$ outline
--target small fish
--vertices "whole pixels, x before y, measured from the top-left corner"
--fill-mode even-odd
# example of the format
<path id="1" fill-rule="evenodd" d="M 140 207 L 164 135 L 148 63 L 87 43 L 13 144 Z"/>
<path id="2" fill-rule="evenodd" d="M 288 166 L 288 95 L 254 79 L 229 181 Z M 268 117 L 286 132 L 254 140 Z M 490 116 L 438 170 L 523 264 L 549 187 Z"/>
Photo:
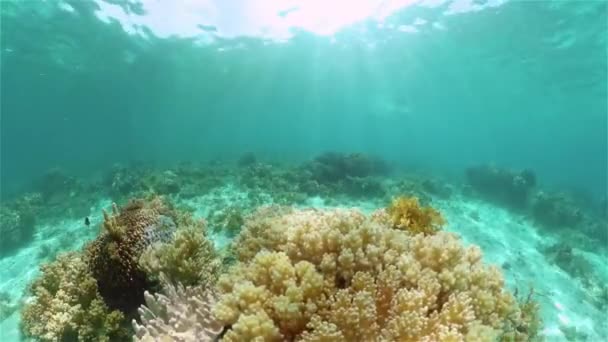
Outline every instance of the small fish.
<path id="1" fill-rule="evenodd" d="M 90 222 L 89 217 L 85 217 L 85 218 L 84 222 L 87 227 L 90 226 Z"/>

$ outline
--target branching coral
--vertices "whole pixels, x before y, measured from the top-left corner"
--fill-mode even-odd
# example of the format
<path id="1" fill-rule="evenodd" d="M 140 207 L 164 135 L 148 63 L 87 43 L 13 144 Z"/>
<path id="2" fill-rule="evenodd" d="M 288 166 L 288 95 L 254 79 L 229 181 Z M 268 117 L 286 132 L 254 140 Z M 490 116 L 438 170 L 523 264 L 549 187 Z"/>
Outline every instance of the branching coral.
<path id="1" fill-rule="evenodd" d="M 535 294 L 533 286 L 532 288 L 531 286 L 529 292 L 524 296 L 518 299 L 520 311 L 520 319 L 509 322 L 510 323 L 517 323 L 517 325 L 507 325 L 504 330 L 503 340 L 510 341 L 530 341 L 528 340 L 540 341 L 541 339 L 539 334 L 542 328 L 542 321 L 540 317 L 540 305 L 534 298 Z M 517 289 L 515 294 L 517 297 Z"/>
<path id="2" fill-rule="evenodd" d="M 127 165 L 119 164 L 114 164 L 112 167 L 104 176 L 103 182 L 110 195 L 115 199 L 122 199 L 134 196 L 141 196 L 147 193 L 154 192 L 153 184 L 150 184 L 150 179 L 153 179 L 153 174 L 158 172 L 157 170 L 153 169 L 151 165 L 147 165 L 139 162 L 135 162 Z"/>
<path id="3" fill-rule="evenodd" d="M 248 189 L 249 193 L 249 197 L 262 195 L 271 197 L 272 201 L 276 203 L 294 203 L 303 202 L 306 197 L 301 186 L 298 186 L 300 174 L 286 168 L 273 166 L 269 164 L 257 163 L 244 168 L 239 171 L 239 181 L 240 185 Z"/>
<path id="4" fill-rule="evenodd" d="M 31 292 L 34 297 L 26 304 L 22 312 L 22 327 L 25 335 L 40 341 L 108 341 L 128 340 L 128 332 L 121 326 L 124 316 L 118 311 L 111 311 L 105 304 L 98 291 L 96 282 L 89 272 L 87 266 L 78 254 L 64 254 L 52 263 L 41 266 L 42 274 L 31 286 Z"/>
<path id="5" fill-rule="evenodd" d="M 293 212 L 292 208 L 284 206 L 264 206 L 259 208 L 253 213 L 246 218 L 243 228 L 240 233 L 233 241 L 232 246 L 232 251 L 236 256 L 238 260 L 251 260 L 260 250 L 267 249 L 271 249 L 276 245 L 284 243 L 283 227 L 277 223 L 281 216 Z"/>
<path id="6" fill-rule="evenodd" d="M 400 197 L 393 200 L 391 204 L 386 210 L 390 224 L 396 229 L 404 230 L 414 234 L 422 233 L 426 235 L 433 234 L 440 230 L 445 223 L 444 219 L 440 213 L 431 207 L 422 207 L 419 203 L 417 198 L 413 197 Z"/>
<path id="7" fill-rule="evenodd" d="M 216 300 L 216 295 L 210 290 L 203 290 L 203 287 L 192 287 L 174 286 L 166 283 L 163 294 L 152 295 L 146 292 L 145 297 L 146 306 L 142 306 L 138 311 L 141 319 L 141 325 L 134 319 L 132 323 L 136 334 L 133 340 L 144 342 L 162 341 L 195 342 L 215 341 L 222 331 L 224 327 L 212 316 L 211 309 Z"/>
<path id="8" fill-rule="evenodd" d="M 212 243 L 207 240 L 201 227 L 187 227 L 179 229 L 173 240 L 163 243 L 156 243 L 148 247 L 144 252 L 140 258 L 140 266 L 149 276 L 155 279 L 159 279 L 161 273 L 164 274 L 167 280 L 173 283 L 180 283 L 187 286 L 196 285 L 207 285 L 215 282 L 221 263 L 215 253 Z"/>
<path id="9" fill-rule="evenodd" d="M 157 240 L 163 240 L 172 234 L 171 227 L 175 228 L 176 214 L 159 197 L 148 201 L 140 200 L 133 200 L 119 211 L 115 205 L 112 215 L 104 213 L 104 225 L 105 231 L 94 241 L 86 247 L 86 259 L 93 276 L 97 280 L 100 292 L 107 304 L 124 312 L 129 312 L 133 310 L 143 302 L 143 292 L 148 287 L 145 273 L 139 268 L 138 263 L 139 258 L 146 247 Z M 171 220 L 173 224 L 166 222 Z"/>
<path id="10" fill-rule="evenodd" d="M 244 222 L 244 217 L 246 213 L 247 209 L 236 205 L 231 205 L 226 207 L 221 210 L 213 211 L 209 217 L 209 223 L 215 232 L 223 231 L 227 233 L 232 236 L 236 235 L 240 230 Z"/>
<path id="11" fill-rule="evenodd" d="M 118 218 L 120 217 L 120 213 L 116 204 L 112 202 L 112 212 L 111 216 L 106 210 L 103 210 L 103 215 L 104 219 L 103 223 L 103 227 L 109 236 L 114 240 L 118 240 L 122 238 L 126 231 L 126 227 L 118 222 Z"/>
<path id="12" fill-rule="evenodd" d="M 465 248 L 455 235 L 443 232 L 432 235 L 413 235 L 376 220 L 371 220 L 355 210 L 320 211 L 316 210 L 282 210 L 278 213 L 250 219 L 237 241 L 235 254 L 240 261 L 217 283 L 222 295 L 214 311 L 220 321 L 231 328 L 223 338 L 228 341 L 250 340 L 255 335 L 261 340 L 346 341 L 492 341 L 503 334 L 506 326 L 520 326 L 521 312 L 513 296 L 504 289 L 502 276 L 498 269 L 484 265 L 481 260 L 481 251 L 476 247 Z"/>
<path id="13" fill-rule="evenodd" d="M 175 193 L 179 192 L 181 186 L 179 177 L 174 172 L 170 170 L 166 170 L 160 175 L 158 184 L 155 188 L 159 193 L 164 194 L 168 194 Z"/>

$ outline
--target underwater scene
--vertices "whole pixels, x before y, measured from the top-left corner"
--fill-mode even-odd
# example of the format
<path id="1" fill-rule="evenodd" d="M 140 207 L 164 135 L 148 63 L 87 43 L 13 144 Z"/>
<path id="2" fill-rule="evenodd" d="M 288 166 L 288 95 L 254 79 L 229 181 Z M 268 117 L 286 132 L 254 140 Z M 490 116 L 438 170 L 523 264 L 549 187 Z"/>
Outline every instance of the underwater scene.
<path id="1" fill-rule="evenodd" d="M 276 341 L 359 342 L 608 341 L 608 1 L 424 0 L 6 0 L 0 2 L 1 106 L 0 149 L 0 341 Z"/>

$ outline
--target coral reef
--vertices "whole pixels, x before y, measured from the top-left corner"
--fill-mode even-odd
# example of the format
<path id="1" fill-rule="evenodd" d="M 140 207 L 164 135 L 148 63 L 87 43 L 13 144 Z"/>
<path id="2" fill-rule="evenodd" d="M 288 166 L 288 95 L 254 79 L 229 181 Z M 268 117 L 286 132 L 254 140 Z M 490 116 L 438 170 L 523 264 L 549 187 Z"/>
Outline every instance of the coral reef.
<path id="1" fill-rule="evenodd" d="M 129 334 L 123 325 L 124 321 L 124 315 L 118 311 L 112 311 L 106 306 L 97 289 L 97 283 L 90 273 L 86 264 L 78 254 L 72 253 L 59 256 L 54 262 L 41 266 L 42 275 L 33 282 L 30 290 L 33 298 L 27 302 L 22 312 L 22 330 L 26 336 L 42 341 L 129 341 Z"/>
<path id="2" fill-rule="evenodd" d="M 82 186 L 75 177 L 70 176 L 63 170 L 59 168 L 54 168 L 47 171 L 39 180 L 35 182 L 34 186 L 41 194 L 45 203 L 56 203 L 62 201 L 74 191 L 78 191 Z"/>
<path id="3" fill-rule="evenodd" d="M 341 188 L 343 193 L 354 198 L 370 198 L 381 197 L 385 196 L 387 192 L 382 183 L 379 179 L 371 177 L 348 177 L 341 181 Z"/>
<path id="4" fill-rule="evenodd" d="M 165 243 L 158 242 L 149 246 L 142 254 L 140 258 L 139 265 L 151 279 L 157 280 L 161 279 L 160 275 L 164 273 L 164 278 L 171 283 L 179 283 L 186 286 L 192 286 L 197 285 L 208 286 L 216 281 L 221 264 L 214 250 L 213 245 L 204 235 L 204 226 L 179 228 L 173 239 Z"/>
<path id="5" fill-rule="evenodd" d="M 396 229 L 404 230 L 414 234 L 421 233 L 427 235 L 433 234 L 440 230 L 445 223 L 444 219 L 440 213 L 431 207 L 422 207 L 419 203 L 417 197 L 398 197 L 387 207 L 386 212 L 390 225 Z"/>
<path id="6" fill-rule="evenodd" d="M 27 207 L 22 207 L 18 209 L 1 204 L 0 209 L 0 256 L 7 255 L 24 246 L 32 240 L 35 230 L 36 219 L 33 212 Z"/>
<path id="7" fill-rule="evenodd" d="M 363 177 L 386 174 L 389 169 L 386 163 L 379 159 L 359 153 L 346 154 L 335 152 L 327 152 L 318 156 L 311 162 L 304 166 L 312 175 L 312 179 L 322 184 L 335 183 L 347 177 Z"/>
<path id="8" fill-rule="evenodd" d="M 49 170 L 41 177 L 30 184 L 30 190 L 34 193 L 33 197 L 25 199 L 20 203 L 34 204 L 37 208 L 37 216 L 54 217 L 59 210 L 63 215 L 67 214 L 71 217 L 82 217 L 89 215 L 91 205 L 98 200 L 97 194 L 100 190 L 101 184 L 93 181 L 85 182 L 73 176 L 67 174 L 65 171 L 58 168 L 54 168 Z"/>
<path id="9" fill-rule="evenodd" d="M 272 166 L 268 164 L 260 163 L 256 163 L 242 168 L 239 173 L 239 183 L 244 186 L 248 188 L 253 188 L 257 187 L 269 190 L 273 187 L 277 180 L 281 179 L 276 169 Z"/>
<path id="10" fill-rule="evenodd" d="M 605 310 L 608 306 L 608 287 L 605 283 L 595 267 L 587 260 L 583 254 L 577 251 L 569 244 L 565 242 L 559 242 L 542 249 L 542 252 L 546 259 L 557 266 L 572 277 L 580 281 L 582 287 L 585 291 L 587 299 L 600 310 Z"/>
<path id="11" fill-rule="evenodd" d="M 534 173 L 530 170 L 524 170 L 518 173 L 492 166 L 485 165 L 468 168 L 466 171 L 466 179 L 469 185 L 480 195 L 486 199 L 513 209 L 523 210 L 527 208 L 529 203 L 529 198 L 533 189 L 536 185 L 536 178 Z"/>
<path id="12" fill-rule="evenodd" d="M 131 165 L 127 166 L 120 164 L 115 164 L 104 176 L 103 183 L 109 194 L 115 199 L 119 199 L 139 194 L 147 190 L 147 188 L 143 181 L 146 170 L 142 165 Z"/>
<path id="13" fill-rule="evenodd" d="M 0 258 L 10 254 L 25 246 L 32 241 L 37 231 L 36 226 L 43 220 L 39 219 L 46 213 L 40 193 L 26 193 L 19 196 L 0 200 Z M 42 218 L 47 219 L 47 217 Z"/>
<path id="14" fill-rule="evenodd" d="M 230 236 L 235 236 L 241 229 L 244 223 L 244 219 L 247 214 L 247 209 L 236 205 L 228 205 L 227 207 L 211 212 L 209 216 L 209 226 L 216 232 L 224 231 Z"/>
<path id="15" fill-rule="evenodd" d="M 32 213 L 39 212 L 43 209 L 44 205 L 42 195 L 39 193 L 36 192 L 32 193 L 27 193 L 14 199 L 9 205 L 10 207 L 19 212 Z"/>
<path id="16" fill-rule="evenodd" d="M 135 332 L 134 341 L 148 342 L 161 341 L 194 342 L 216 341 L 223 330 L 223 325 L 212 316 L 211 309 L 217 300 L 214 291 L 200 287 L 184 287 L 180 285 L 176 286 L 166 283 L 163 294 L 158 293 L 153 295 L 146 292 L 144 296 L 146 304 L 141 306 L 138 311 L 140 316 L 141 324 L 134 320 L 132 322 Z"/>
<path id="17" fill-rule="evenodd" d="M 145 273 L 139 268 L 138 261 L 145 248 L 154 242 L 166 240 L 172 237 L 178 220 L 177 214 L 168 207 L 158 196 L 148 201 L 144 200 L 133 200 L 120 210 L 114 205 L 112 214 L 104 213 L 104 231 L 91 243 L 85 248 L 86 259 L 93 276 L 97 280 L 100 293 L 108 305 L 114 309 L 119 309 L 124 312 L 130 312 L 143 303 L 143 293 L 150 285 Z"/>
<path id="18" fill-rule="evenodd" d="M 237 166 L 240 167 L 249 167 L 254 165 L 258 162 L 257 161 L 256 155 L 252 152 L 246 152 L 238 158 L 237 162 Z"/>
<path id="19" fill-rule="evenodd" d="M 447 199 L 451 197 L 453 191 L 451 187 L 444 183 L 438 180 L 434 179 L 425 179 L 421 181 L 421 186 L 424 191 L 431 195 L 436 196 L 443 199 Z"/>
<path id="20" fill-rule="evenodd" d="M 422 205 L 429 205 L 433 199 L 431 194 L 425 190 L 422 184 L 422 181 L 416 177 L 408 177 L 404 179 L 394 180 L 390 181 L 388 187 L 390 190 L 389 194 L 391 198 L 407 195 L 405 196 L 416 197 Z"/>
<path id="21" fill-rule="evenodd" d="M 595 307 L 605 313 L 608 309 L 608 285 L 605 283 L 594 278 L 591 278 L 583 282 L 584 287 L 585 286 L 587 297 Z"/>
<path id="22" fill-rule="evenodd" d="M 506 327 L 502 340 L 507 341 L 520 341 L 522 336 L 520 332 L 525 332 L 528 338 L 534 338 L 533 341 L 543 341 L 540 334 L 542 329 L 543 323 L 540 317 L 540 304 L 534 299 L 535 295 L 534 288 L 531 286 L 528 292 L 525 296 L 518 296 L 518 290 L 515 291 L 515 296 L 517 299 L 520 311 L 520 318 L 517 322 L 520 326 L 510 326 Z"/>
<path id="23" fill-rule="evenodd" d="M 601 250 L 608 244 L 608 223 L 602 216 L 592 196 L 583 192 L 573 190 L 569 192 L 550 192 L 534 189 L 536 185 L 536 177 L 532 171 L 527 170 L 517 173 L 511 171 L 490 166 L 470 167 L 466 172 L 467 178 L 470 188 L 485 199 L 524 214 L 547 231 L 558 232 L 560 236 L 569 235 L 579 240 L 577 246 L 582 249 Z M 581 240 L 582 235 L 587 236 Z"/>
<path id="24" fill-rule="evenodd" d="M 180 191 L 181 183 L 176 173 L 170 170 L 166 170 L 161 173 L 153 177 L 151 188 L 152 188 L 154 192 L 162 195 L 167 194 L 175 194 Z"/>
<path id="25" fill-rule="evenodd" d="M 504 287 L 502 276 L 497 268 L 484 265 L 481 260 L 481 251 L 476 246 L 465 248 L 454 234 L 440 232 L 426 236 L 422 234 L 414 235 L 377 220 L 368 218 L 356 210 L 296 210 L 277 207 L 262 208 L 249 220 L 234 246 L 237 263 L 217 282 L 221 295 L 213 313 L 228 329 L 223 339 L 228 341 L 259 340 L 348 341 L 454 341 L 459 340 L 492 341 L 496 338 L 523 340 L 530 337 L 516 300 Z"/>
<path id="26" fill-rule="evenodd" d="M 531 213 L 536 222 L 549 227 L 554 228 L 573 227 L 581 224 L 584 218 L 583 214 L 573 201 L 563 194 L 549 194 L 540 190 L 534 196 L 531 205 Z"/>
<path id="27" fill-rule="evenodd" d="M 179 196 L 185 198 L 189 198 L 205 194 L 209 190 L 222 184 L 223 177 L 230 173 L 215 167 L 196 165 L 189 163 L 180 163 L 175 169 L 159 169 L 155 168 L 151 165 L 137 164 L 126 166 L 117 164 L 105 175 L 103 183 L 110 196 L 116 200 L 133 197 L 139 197 L 151 194 L 174 196 Z"/>
<path id="28" fill-rule="evenodd" d="M 121 208 L 113 204 L 111 213 L 104 212 L 103 229 L 98 237 L 80 252 L 64 255 L 42 268 L 42 275 L 35 280 L 32 286 L 33 299 L 23 310 L 23 329 L 26 335 L 42 341 L 116 341 L 129 339 L 124 317 L 133 315 L 138 307 L 145 302 L 145 292 L 161 285 L 170 290 L 173 282 L 212 288 L 222 263 L 217 259 L 212 245 L 204 236 L 204 221 L 196 220 L 189 214 L 175 210 L 159 196 L 147 199 L 136 199 Z M 189 290 L 174 290 L 170 293 L 195 294 Z M 154 330 L 154 322 L 150 329 Z"/>
<path id="29" fill-rule="evenodd" d="M 432 202 L 433 198 L 444 199 L 449 199 L 452 195 L 453 191 L 452 187 L 442 180 L 428 177 L 428 175 L 421 175 L 413 173 L 411 174 L 405 174 L 398 178 L 390 178 L 385 181 L 387 189 L 389 189 L 388 194 L 393 197 L 403 195 L 417 197 L 422 204 L 426 205 Z"/>
<path id="30" fill-rule="evenodd" d="M 329 152 L 321 155 L 312 160 L 297 167 L 278 166 L 258 162 L 244 165 L 239 169 L 239 181 L 240 185 L 247 188 L 251 191 L 263 192 L 271 196 L 273 202 L 288 205 L 302 203 L 310 195 L 317 195 L 326 197 L 333 194 L 338 194 L 358 198 L 377 197 L 383 197 L 387 191 L 383 183 L 377 176 L 385 175 L 389 169 L 383 161 L 361 154 L 346 154 Z"/>
<path id="31" fill-rule="evenodd" d="M 286 216 L 294 211 L 293 207 L 285 206 L 272 205 L 270 206 L 263 206 L 258 208 L 250 215 L 246 218 L 241 232 L 232 242 L 232 252 L 237 260 L 251 260 L 261 250 L 270 249 L 274 246 L 284 242 L 284 236 L 282 231 L 285 225 L 278 224 L 282 216 Z"/>
<path id="32" fill-rule="evenodd" d="M 379 159 L 359 153 L 346 154 L 334 152 L 328 152 L 318 156 L 311 161 L 303 164 L 299 169 L 296 182 L 302 191 L 311 195 L 343 194 L 354 197 L 381 197 L 386 194 L 386 190 L 381 182 L 373 177 L 388 174 L 389 169 L 386 163 Z"/>
<path id="33" fill-rule="evenodd" d="M 2 291 L 1 293 L 0 291 L 0 322 L 1 322 L 8 317 L 14 313 L 18 308 L 18 304 L 17 302 L 12 300 L 10 296 L 7 292 Z"/>
<path id="34" fill-rule="evenodd" d="M 215 188 L 225 184 L 225 178 L 232 175 L 232 170 L 226 169 L 219 167 L 195 167 L 191 165 L 186 165 L 182 164 L 174 171 L 181 180 L 179 196 L 185 198 L 203 195 Z"/>
<path id="35" fill-rule="evenodd" d="M 37 254 L 37 258 L 41 260 L 53 259 L 56 255 L 58 250 L 50 243 L 46 242 L 41 245 L 40 246 Z"/>
<path id="36" fill-rule="evenodd" d="M 258 163 L 242 168 L 239 173 L 239 184 L 247 189 L 255 195 L 262 193 L 269 195 L 274 203 L 293 204 L 302 202 L 306 197 L 298 184 L 300 175 L 291 170 L 273 166 L 269 164 Z"/>
<path id="37" fill-rule="evenodd" d="M 593 273 L 592 265 L 582 256 L 574 252 L 573 247 L 564 242 L 560 242 L 543 249 L 542 252 L 548 261 L 554 264 L 573 277 L 578 278 L 585 278 Z"/>

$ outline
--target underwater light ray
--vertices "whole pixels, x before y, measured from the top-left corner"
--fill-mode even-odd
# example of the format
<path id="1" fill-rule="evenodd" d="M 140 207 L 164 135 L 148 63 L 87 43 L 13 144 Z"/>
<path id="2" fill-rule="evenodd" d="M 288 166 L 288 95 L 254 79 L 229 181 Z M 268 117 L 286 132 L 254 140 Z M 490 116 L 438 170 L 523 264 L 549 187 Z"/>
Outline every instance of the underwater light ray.
<path id="1" fill-rule="evenodd" d="M 217 0 L 191 0 L 179 2 L 168 0 L 140 0 L 138 13 L 127 12 L 124 7 L 105 0 L 95 0 L 98 7 L 96 14 L 98 19 L 107 22 L 111 19 L 117 20 L 125 31 L 134 34 L 144 35 L 145 27 L 158 37 L 167 38 L 172 36 L 185 38 L 206 35 L 228 38 L 245 37 L 255 37 L 281 41 L 292 38 L 294 29 L 305 31 L 316 35 L 329 37 L 350 26 L 369 19 L 380 22 L 396 12 L 420 2 L 420 0 L 334 0 L 329 2 L 324 0 L 292 0 L 288 1 L 262 0 L 221 1 Z M 218 28 L 212 32 L 201 30 L 201 26 Z M 167 17 L 180 19 L 167 21 Z"/>

